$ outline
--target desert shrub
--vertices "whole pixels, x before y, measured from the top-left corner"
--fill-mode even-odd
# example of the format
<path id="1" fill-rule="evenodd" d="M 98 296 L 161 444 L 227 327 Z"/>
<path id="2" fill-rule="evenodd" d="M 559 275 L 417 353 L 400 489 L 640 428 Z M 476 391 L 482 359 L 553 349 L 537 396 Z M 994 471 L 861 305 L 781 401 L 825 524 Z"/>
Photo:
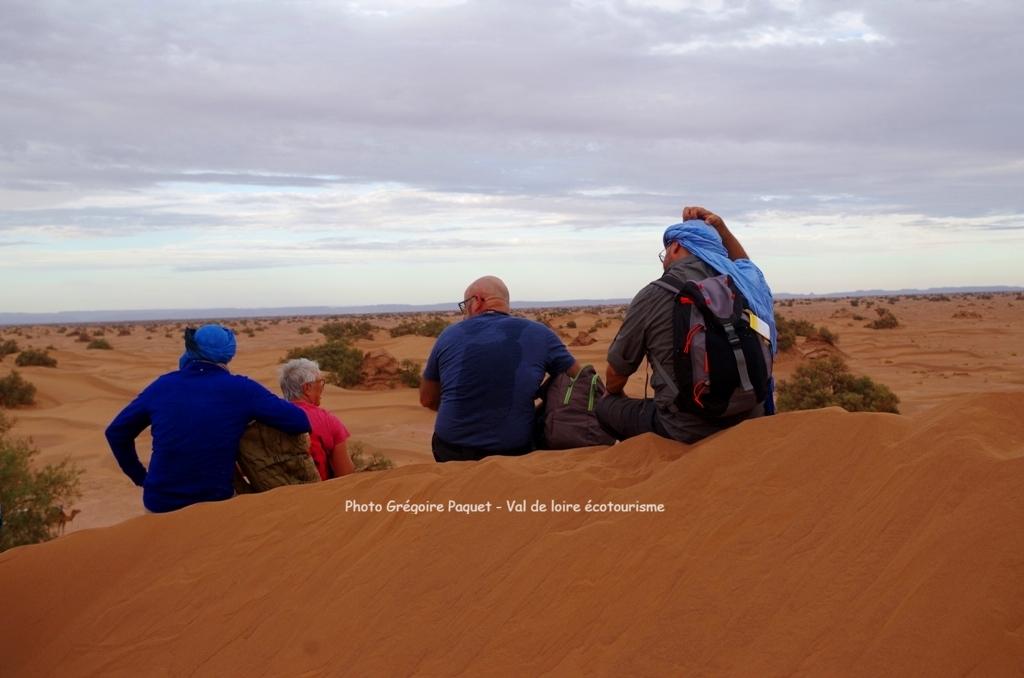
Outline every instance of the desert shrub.
<path id="1" fill-rule="evenodd" d="M 88 332 L 84 330 L 78 332 L 70 336 L 75 336 L 75 341 L 81 343 L 87 343 L 92 340 Z"/>
<path id="2" fill-rule="evenodd" d="M 898 413 L 899 398 L 887 387 L 876 383 L 867 376 L 857 377 L 850 372 L 842 359 L 834 356 L 829 356 L 813 360 L 799 367 L 791 379 L 780 382 L 778 389 L 778 410 L 783 411 L 813 409 L 830 406 L 839 406 L 851 412 L 865 411 Z"/>
<path id="3" fill-rule="evenodd" d="M 797 333 L 789 323 L 779 314 L 775 312 L 775 340 L 779 350 L 787 350 L 792 348 L 797 345 Z"/>
<path id="4" fill-rule="evenodd" d="M 112 346 L 107 340 L 102 338 L 98 338 L 91 341 L 86 347 L 87 349 L 96 350 L 112 350 Z"/>
<path id="5" fill-rule="evenodd" d="M 867 324 L 866 327 L 873 329 L 890 329 L 898 327 L 899 323 L 895 315 L 888 309 L 879 307 L 875 309 L 878 316 L 875 320 Z"/>
<path id="6" fill-rule="evenodd" d="M 851 299 L 849 302 L 850 306 L 855 307 L 859 306 L 861 300 L 857 299 Z"/>
<path id="7" fill-rule="evenodd" d="M 384 470 L 390 469 L 394 467 L 394 463 L 387 457 L 379 453 L 375 452 L 371 454 L 366 451 L 364 445 L 360 442 L 355 442 L 348 445 L 348 450 L 356 472 L 360 472 Z"/>
<path id="8" fill-rule="evenodd" d="M 16 341 L 12 339 L 8 339 L 0 342 L 0 359 L 3 359 L 7 355 L 18 353 L 20 350 Z"/>
<path id="9" fill-rule="evenodd" d="M 314 331 L 308 326 L 300 326 L 297 331 L 301 335 L 310 334 Z"/>
<path id="10" fill-rule="evenodd" d="M 373 334 L 374 326 L 365 321 L 349 321 L 345 322 L 330 322 L 320 326 L 318 330 L 329 341 L 343 340 L 348 341 L 360 339 L 373 339 Z"/>
<path id="11" fill-rule="evenodd" d="M 30 405 L 34 403 L 34 398 L 36 391 L 36 387 L 25 379 L 16 371 L 12 370 L 10 374 L 0 380 L 0 407 L 11 408 L 23 405 Z"/>
<path id="12" fill-rule="evenodd" d="M 577 328 L 577 323 L 573 320 L 571 320 L 567 322 L 565 326 L 568 328 L 575 329 Z"/>
<path id="13" fill-rule="evenodd" d="M 64 508 L 79 496 L 78 485 L 82 470 L 68 460 L 36 470 L 32 468 L 32 457 L 39 452 L 26 441 L 9 437 L 10 422 L 0 412 L 0 512 L 0 552 L 13 547 L 46 541 L 58 535 Z"/>
<path id="14" fill-rule="evenodd" d="M 437 337 L 448 325 L 447 321 L 437 316 L 421 321 L 415 320 L 411 320 L 404 322 L 389 330 L 391 337 L 395 337 L 411 335 L 430 337 Z"/>
<path id="15" fill-rule="evenodd" d="M 828 328 L 824 326 L 820 326 L 817 330 L 816 336 L 822 340 L 833 346 L 837 344 L 839 340 L 839 336 Z"/>
<path id="16" fill-rule="evenodd" d="M 294 349 L 289 351 L 285 359 L 305 358 L 316 361 L 325 375 L 326 380 L 330 383 L 347 388 L 357 385 L 360 380 L 360 370 L 363 359 L 363 352 L 342 341 L 329 341 L 324 344 Z"/>
<path id="17" fill-rule="evenodd" d="M 56 367 L 57 363 L 56 359 L 49 355 L 47 351 L 29 348 L 20 352 L 15 361 L 17 366 L 33 366 Z"/>
<path id="18" fill-rule="evenodd" d="M 809 337 L 815 335 L 817 331 L 813 323 L 805 320 L 792 320 L 776 313 L 774 317 L 776 325 L 778 350 L 783 351 L 787 350 L 795 345 L 797 336 Z"/>
<path id="19" fill-rule="evenodd" d="M 101 328 L 94 331 L 93 330 L 92 336 L 95 337 L 101 337 L 105 336 L 105 332 L 103 328 Z"/>
<path id="20" fill-rule="evenodd" d="M 131 329 L 127 327 L 120 327 L 117 332 L 118 336 L 130 336 L 132 333 Z"/>
<path id="21" fill-rule="evenodd" d="M 413 388 L 418 388 L 421 383 L 421 369 L 420 364 L 408 359 L 403 359 L 400 364 L 399 380 L 403 385 Z"/>
<path id="22" fill-rule="evenodd" d="M 928 295 L 925 297 L 928 301 L 937 302 L 948 302 L 953 300 L 950 297 L 944 294 L 939 294 L 937 295 Z"/>

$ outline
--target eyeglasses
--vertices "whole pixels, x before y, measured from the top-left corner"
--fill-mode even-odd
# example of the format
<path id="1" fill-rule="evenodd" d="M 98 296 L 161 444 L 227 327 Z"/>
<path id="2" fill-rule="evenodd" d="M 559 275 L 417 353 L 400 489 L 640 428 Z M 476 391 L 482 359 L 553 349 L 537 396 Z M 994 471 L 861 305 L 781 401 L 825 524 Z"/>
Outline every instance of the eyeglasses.
<path id="1" fill-rule="evenodd" d="M 667 246 L 662 249 L 664 250 L 659 251 L 658 256 L 660 262 L 664 263 L 664 262 L 666 258 L 668 249 L 671 245 Z"/>
<path id="2" fill-rule="evenodd" d="M 478 295 L 473 295 L 458 303 L 458 307 L 460 312 L 464 314 L 466 313 L 469 302 L 474 299 L 479 299 Z"/>

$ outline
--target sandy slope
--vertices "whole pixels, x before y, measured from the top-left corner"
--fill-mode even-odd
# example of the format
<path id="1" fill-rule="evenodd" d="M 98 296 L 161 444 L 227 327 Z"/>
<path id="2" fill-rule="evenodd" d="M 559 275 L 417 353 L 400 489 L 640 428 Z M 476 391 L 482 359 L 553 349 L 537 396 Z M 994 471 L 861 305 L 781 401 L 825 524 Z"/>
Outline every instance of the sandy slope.
<path id="1" fill-rule="evenodd" d="M 7 675 L 489 675 L 1016 675 L 1024 668 L 1024 433 L 1019 423 L 1024 394 L 965 397 L 914 417 L 822 410 L 751 421 L 690 448 L 648 435 L 615 447 L 459 464 L 413 466 L 150 516 L 0 554 L 0 652 Z M 509 513 L 506 500 L 664 503 L 664 513 Z M 492 502 L 504 508 L 486 513 L 360 513 L 346 510 L 345 501 Z"/>

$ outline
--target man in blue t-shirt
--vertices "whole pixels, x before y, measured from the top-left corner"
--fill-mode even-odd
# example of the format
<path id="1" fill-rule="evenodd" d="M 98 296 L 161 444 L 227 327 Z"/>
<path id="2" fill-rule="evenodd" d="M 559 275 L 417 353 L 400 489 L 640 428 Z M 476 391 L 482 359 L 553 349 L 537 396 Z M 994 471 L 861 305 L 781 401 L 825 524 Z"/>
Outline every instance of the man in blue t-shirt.
<path id="1" fill-rule="evenodd" d="M 566 371 L 572 377 L 581 369 L 564 344 L 552 330 L 537 322 L 510 316 L 509 292 L 503 281 L 493 276 L 485 276 L 472 283 L 465 292 L 465 300 L 458 305 L 467 318 L 445 329 L 435 343 L 425 367 L 420 389 L 420 404 L 437 412 L 432 447 L 436 461 L 477 460 L 489 455 L 520 455 L 532 451 L 535 414 L 534 398 L 546 374 L 556 375 Z"/>

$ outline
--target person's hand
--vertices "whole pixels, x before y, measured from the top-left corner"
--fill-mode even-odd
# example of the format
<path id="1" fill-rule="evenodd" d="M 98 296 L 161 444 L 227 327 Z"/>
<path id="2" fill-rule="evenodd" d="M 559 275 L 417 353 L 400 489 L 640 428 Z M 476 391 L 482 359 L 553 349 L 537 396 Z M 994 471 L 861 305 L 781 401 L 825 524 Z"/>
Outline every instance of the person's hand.
<path id="1" fill-rule="evenodd" d="M 683 208 L 682 217 L 684 221 L 691 220 L 700 220 L 717 229 L 724 227 L 724 221 L 717 215 L 703 207 L 699 206 L 687 206 Z"/>

